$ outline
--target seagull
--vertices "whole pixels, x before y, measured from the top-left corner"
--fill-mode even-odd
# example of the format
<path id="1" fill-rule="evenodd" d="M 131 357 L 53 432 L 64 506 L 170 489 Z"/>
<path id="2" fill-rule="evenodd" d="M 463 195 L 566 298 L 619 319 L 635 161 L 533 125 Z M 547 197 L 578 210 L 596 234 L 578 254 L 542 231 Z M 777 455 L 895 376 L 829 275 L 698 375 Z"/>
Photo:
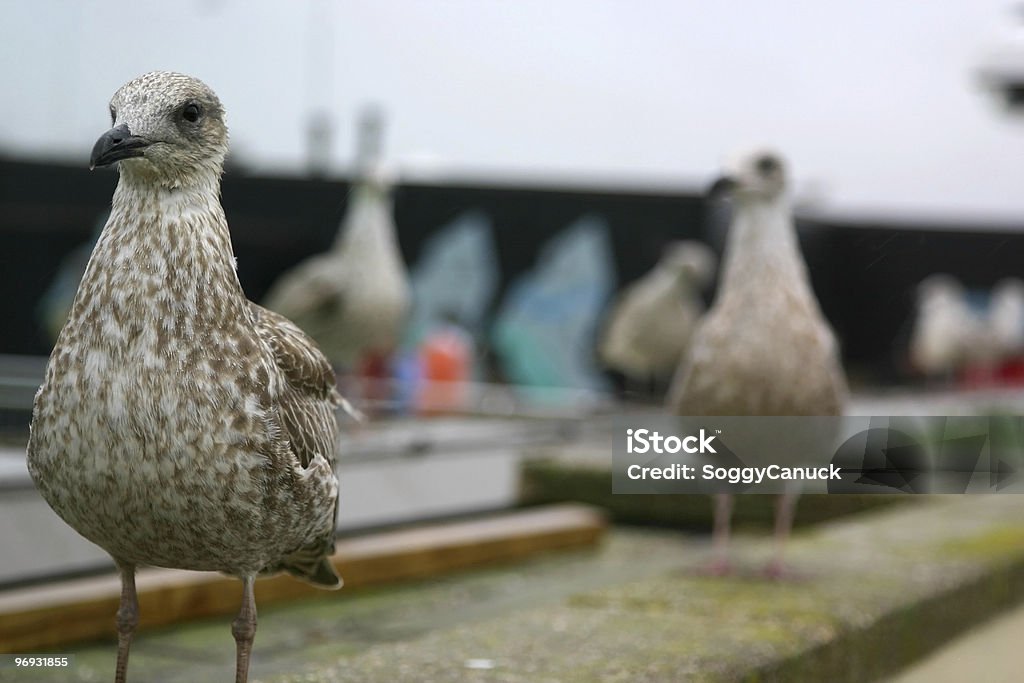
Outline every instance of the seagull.
<path id="1" fill-rule="evenodd" d="M 929 378 L 945 378 L 948 383 L 955 377 L 956 372 L 963 369 L 974 360 L 984 361 L 995 353 L 994 345 L 988 335 L 986 321 L 970 307 L 965 289 L 956 279 L 946 274 L 939 273 L 928 276 L 917 285 L 917 305 L 914 324 L 909 342 L 909 360 L 914 369 Z"/>
<path id="2" fill-rule="evenodd" d="M 842 412 L 848 390 L 839 358 L 837 342 L 813 292 L 798 242 L 786 191 L 786 172 L 783 160 L 773 151 L 755 151 L 742 156 L 735 168 L 713 187 L 730 194 L 736 206 L 725 249 L 723 270 L 715 300 L 694 333 L 689 353 L 680 366 L 667 402 L 670 409 L 680 416 L 839 416 Z M 729 571 L 728 544 L 733 498 L 723 494 L 715 497 L 713 536 L 714 559 L 711 569 L 715 574 Z M 796 501 L 795 491 L 778 497 L 775 521 L 775 554 L 767 570 L 775 577 L 782 573 L 782 550 L 791 527 Z"/>
<path id="3" fill-rule="evenodd" d="M 367 359 L 378 360 L 397 346 L 411 303 L 408 275 L 399 249 L 389 196 L 391 183 L 379 158 L 380 115 L 374 110 L 365 114 L 361 122 L 360 149 L 357 160 L 360 176 L 353 190 L 347 212 L 330 251 L 309 258 L 282 275 L 272 286 L 264 300 L 265 306 L 294 320 L 316 340 L 335 366 L 347 368 Z"/>
<path id="4" fill-rule="evenodd" d="M 710 248 L 698 241 L 680 241 L 670 245 L 657 265 L 645 275 L 625 289 L 615 302 L 599 346 L 599 355 L 605 365 L 624 374 L 632 379 L 644 382 L 670 376 L 678 366 L 688 346 L 693 330 L 705 307 L 700 292 L 713 277 L 716 259 Z"/>
<path id="5" fill-rule="evenodd" d="M 989 329 L 997 349 L 998 361 L 1007 361 L 1019 356 L 1024 350 L 1024 281 L 1018 278 L 1005 278 L 996 284 L 991 293 L 987 319 Z"/>
<path id="6" fill-rule="evenodd" d="M 242 579 L 242 605 L 231 629 L 237 645 L 236 683 L 245 683 L 257 620 L 253 586 L 256 575 L 284 571 L 323 588 L 339 588 L 341 583 L 328 558 L 333 551 L 338 485 L 333 469 L 337 427 L 334 411 L 339 402 L 331 366 L 308 336 L 286 318 L 247 301 L 237 278 L 229 231 L 220 201 L 220 178 L 229 143 L 223 108 L 215 93 L 198 79 L 177 73 L 153 71 L 121 86 L 110 102 L 111 129 L 100 137 L 92 151 L 90 167 L 117 165 L 120 175 L 109 218 L 97 243 L 35 399 L 28 454 L 28 469 L 42 496 L 67 524 L 112 555 L 123 586 L 117 615 L 118 647 L 115 683 L 125 682 L 130 645 L 139 620 L 134 573 L 139 565 L 222 572 Z"/>

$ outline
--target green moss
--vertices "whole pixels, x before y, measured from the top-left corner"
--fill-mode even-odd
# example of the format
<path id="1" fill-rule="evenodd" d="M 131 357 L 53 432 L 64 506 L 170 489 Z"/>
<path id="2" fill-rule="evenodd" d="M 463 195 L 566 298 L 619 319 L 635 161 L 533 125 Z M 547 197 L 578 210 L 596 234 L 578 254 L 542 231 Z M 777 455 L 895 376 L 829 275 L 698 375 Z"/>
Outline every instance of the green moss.
<path id="1" fill-rule="evenodd" d="M 945 541 L 938 546 L 940 552 L 947 556 L 959 556 L 974 560 L 998 559 L 1000 558 L 1015 559 L 1024 553 L 1024 526 L 1018 525 L 1012 526 L 1008 525 L 977 535 Z"/>

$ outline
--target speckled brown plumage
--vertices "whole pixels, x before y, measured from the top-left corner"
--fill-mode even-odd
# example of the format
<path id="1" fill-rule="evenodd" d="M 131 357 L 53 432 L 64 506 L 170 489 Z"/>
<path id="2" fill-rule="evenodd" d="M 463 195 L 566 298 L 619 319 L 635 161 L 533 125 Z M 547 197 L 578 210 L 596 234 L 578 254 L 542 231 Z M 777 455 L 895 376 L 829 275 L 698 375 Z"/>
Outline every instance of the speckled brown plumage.
<path id="1" fill-rule="evenodd" d="M 728 178 L 736 206 L 724 258 L 724 267 L 715 301 L 693 335 L 689 353 L 681 364 L 667 402 L 670 409 L 680 415 L 743 416 L 840 416 L 848 393 L 834 334 L 823 316 L 809 281 L 806 265 L 801 254 L 786 194 L 784 162 L 771 152 L 757 151 L 744 156 Z M 718 569 L 726 568 L 724 550 L 732 499 L 723 496 L 716 508 L 716 544 L 719 548 Z M 781 498 L 777 530 L 783 539 L 788 533 L 794 496 Z M 777 554 L 771 571 L 781 569 L 781 554 Z"/>
<path id="2" fill-rule="evenodd" d="M 158 71 L 123 85 L 110 104 L 115 127 L 96 144 L 94 164 L 118 162 L 120 174 L 109 219 L 94 250 L 66 324 L 57 341 L 35 403 L 28 455 L 29 470 L 43 497 L 71 527 L 110 553 L 121 569 L 125 589 L 118 621 L 121 638 L 117 680 L 124 680 L 128 646 L 134 627 L 134 567 L 141 564 L 197 570 L 215 570 L 242 577 L 245 586 L 243 608 L 234 628 L 239 644 L 238 680 L 245 680 L 255 616 L 250 587 L 255 573 L 284 570 L 326 588 L 341 585 L 326 557 L 332 552 L 338 487 L 333 468 L 337 427 L 333 413 L 339 399 L 330 365 L 309 338 L 288 320 L 247 301 L 238 282 L 228 228 L 219 199 L 219 181 L 227 145 L 227 131 L 218 97 L 196 78 Z"/>

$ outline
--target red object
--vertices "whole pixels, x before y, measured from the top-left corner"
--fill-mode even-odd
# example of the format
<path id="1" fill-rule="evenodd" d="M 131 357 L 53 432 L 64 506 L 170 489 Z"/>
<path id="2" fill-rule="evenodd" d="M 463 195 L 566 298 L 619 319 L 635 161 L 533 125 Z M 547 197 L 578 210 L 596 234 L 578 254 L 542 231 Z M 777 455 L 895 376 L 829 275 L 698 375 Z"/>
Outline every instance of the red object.
<path id="1" fill-rule="evenodd" d="M 1003 363 L 997 372 L 997 379 L 1000 384 L 1015 386 L 1020 386 L 1024 385 L 1024 357 L 1016 357 Z"/>
<path id="2" fill-rule="evenodd" d="M 424 383 L 418 395 L 417 406 L 421 412 L 431 413 L 452 411 L 462 408 L 465 400 L 465 384 L 469 378 L 472 354 L 472 343 L 468 335 L 459 328 L 452 326 L 446 326 L 429 336 L 420 348 L 420 358 Z"/>
<path id="3" fill-rule="evenodd" d="M 974 389 L 994 387 L 1024 386 L 1024 357 L 1015 357 L 994 367 L 988 367 L 981 365 L 973 365 L 965 367 L 959 375 L 959 384 L 965 388 Z"/>
<path id="4" fill-rule="evenodd" d="M 377 380 L 383 380 L 388 378 L 388 358 L 386 354 L 378 353 L 368 353 L 361 359 L 359 373 L 361 377 Z"/>

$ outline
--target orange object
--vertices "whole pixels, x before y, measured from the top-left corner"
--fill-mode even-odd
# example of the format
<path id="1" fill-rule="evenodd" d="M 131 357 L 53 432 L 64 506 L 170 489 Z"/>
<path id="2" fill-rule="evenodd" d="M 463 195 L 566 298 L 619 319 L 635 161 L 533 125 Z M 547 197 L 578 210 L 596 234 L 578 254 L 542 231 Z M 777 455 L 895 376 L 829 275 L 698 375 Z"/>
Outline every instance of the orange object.
<path id="1" fill-rule="evenodd" d="M 466 390 L 466 383 L 469 379 L 472 355 L 472 342 L 468 334 L 453 324 L 442 328 L 427 338 L 420 350 L 423 384 L 419 393 L 417 404 L 419 411 L 423 413 L 449 412 L 460 409 L 465 402 Z"/>

